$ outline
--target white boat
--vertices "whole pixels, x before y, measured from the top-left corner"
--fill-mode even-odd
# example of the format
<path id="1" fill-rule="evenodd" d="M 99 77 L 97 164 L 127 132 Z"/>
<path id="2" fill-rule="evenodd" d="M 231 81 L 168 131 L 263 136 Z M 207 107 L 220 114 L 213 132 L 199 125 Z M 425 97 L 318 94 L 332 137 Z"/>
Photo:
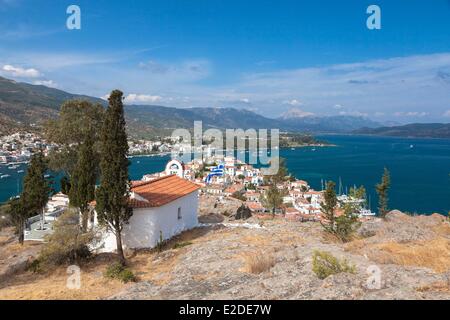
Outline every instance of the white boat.
<path id="1" fill-rule="evenodd" d="M 18 168 L 20 166 L 16 165 L 12 165 L 8 167 L 8 169 L 13 170 Z"/>
<path id="2" fill-rule="evenodd" d="M 50 174 L 46 174 L 45 176 L 44 174 L 44 178 L 49 178 L 52 176 Z"/>
<path id="3" fill-rule="evenodd" d="M 24 173 L 24 170 L 18 170 L 17 173 Z"/>
<path id="4" fill-rule="evenodd" d="M 291 148 L 292 152 L 293 151 L 297 150 L 295 148 Z"/>
<path id="5" fill-rule="evenodd" d="M 0 178 L 2 179 L 10 177 L 10 175 L 8 174 L 3 174 L 5 175 L 1 175 Z"/>

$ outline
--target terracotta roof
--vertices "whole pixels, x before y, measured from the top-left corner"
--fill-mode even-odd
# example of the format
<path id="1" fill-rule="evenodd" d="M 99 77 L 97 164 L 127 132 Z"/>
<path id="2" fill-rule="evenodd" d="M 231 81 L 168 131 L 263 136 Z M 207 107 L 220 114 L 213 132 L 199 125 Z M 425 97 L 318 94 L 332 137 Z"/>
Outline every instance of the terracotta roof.
<path id="1" fill-rule="evenodd" d="M 187 195 L 199 189 L 198 185 L 174 175 L 170 175 L 147 182 L 135 183 L 130 190 L 144 199 L 142 200 L 131 198 L 130 201 L 130 205 L 134 208 L 138 208 L 159 207 L 169 203 L 177 199 Z"/>

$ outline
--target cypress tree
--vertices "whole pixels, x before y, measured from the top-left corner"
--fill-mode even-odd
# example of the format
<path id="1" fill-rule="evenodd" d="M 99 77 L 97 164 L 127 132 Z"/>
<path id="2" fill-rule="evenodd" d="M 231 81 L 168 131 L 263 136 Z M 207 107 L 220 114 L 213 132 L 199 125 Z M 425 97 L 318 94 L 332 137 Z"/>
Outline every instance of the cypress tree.
<path id="1" fill-rule="evenodd" d="M 99 222 L 115 234 L 116 238 L 117 250 L 118 255 L 122 264 L 126 264 L 122 246 L 122 240 L 121 233 L 124 225 L 128 222 L 132 215 L 132 211 L 128 204 L 130 184 L 128 176 L 128 170 L 129 162 L 127 158 L 128 150 L 128 146 L 122 98 L 123 94 L 120 90 L 114 90 L 109 97 L 109 103 L 101 132 L 100 139 L 101 144 L 100 151 L 100 185 L 96 193 L 96 209 Z"/>
<path id="2" fill-rule="evenodd" d="M 386 218 L 385 217 L 388 211 L 388 191 L 390 187 L 390 174 L 387 168 L 384 168 L 384 172 L 382 178 L 381 183 L 377 184 L 376 187 L 376 191 L 378 195 L 379 199 L 379 213 L 382 218 Z"/>
<path id="3" fill-rule="evenodd" d="M 70 204 L 75 207 L 78 207 L 82 216 L 82 228 L 85 233 L 87 230 L 87 224 L 89 212 L 89 204 L 95 197 L 95 185 L 97 177 L 97 160 L 94 151 L 94 143 L 91 136 L 87 136 L 85 142 L 79 147 L 78 158 L 71 181 L 69 196 Z"/>
<path id="4" fill-rule="evenodd" d="M 41 227 L 44 228 L 44 209 L 48 201 L 51 188 L 49 183 L 45 178 L 45 174 L 47 170 L 47 164 L 42 151 L 41 151 L 34 154 L 31 159 L 30 164 L 27 170 L 27 173 L 24 179 L 23 190 L 20 199 L 23 205 L 30 214 L 33 214 L 37 213 L 41 215 Z"/>
<path id="5" fill-rule="evenodd" d="M 335 189 L 336 184 L 330 180 L 327 184 L 326 189 L 324 193 L 324 203 L 321 204 L 321 209 L 325 222 L 321 222 L 325 230 L 330 233 L 335 233 L 336 229 L 336 222 L 335 209 L 338 203 L 337 201 L 337 197 Z"/>
<path id="6" fill-rule="evenodd" d="M 15 227 L 15 231 L 18 236 L 18 241 L 22 246 L 24 242 L 24 233 L 25 223 L 28 218 L 30 218 L 30 214 L 25 207 L 23 202 L 20 198 L 16 198 L 8 201 L 8 213 L 11 217 L 11 219 Z"/>

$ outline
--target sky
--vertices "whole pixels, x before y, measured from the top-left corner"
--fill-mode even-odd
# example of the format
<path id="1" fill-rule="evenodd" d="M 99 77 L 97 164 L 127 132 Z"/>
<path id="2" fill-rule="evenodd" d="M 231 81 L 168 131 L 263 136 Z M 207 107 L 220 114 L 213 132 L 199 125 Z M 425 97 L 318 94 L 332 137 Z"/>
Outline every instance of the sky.
<path id="1" fill-rule="evenodd" d="M 122 89 L 127 104 L 161 105 L 176 107 L 227 107 L 244 108 L 269 117 L 277 117 L 291 109 L 301 109 L 305 114 L 326 115 L 356 115 L 387 123 L 430 122 L 450 122 L 450 0 L 348 0 L 344 1 L 230 0 L 130 0 L 126 1 L 106 0 L 0 0 L 0 75 L 18 81 L 44 85 L 75 93 L 104 97 L 113 89 Z M 381 30 L 368 30 L 366 23 L 370 15 L 365 11 L 373 3 L 381 8 Z M 68 30 L 66 22 L 70 15 L 66 11 L 69 5 L 78 5 L 81 10 L 81 30 Z"/>

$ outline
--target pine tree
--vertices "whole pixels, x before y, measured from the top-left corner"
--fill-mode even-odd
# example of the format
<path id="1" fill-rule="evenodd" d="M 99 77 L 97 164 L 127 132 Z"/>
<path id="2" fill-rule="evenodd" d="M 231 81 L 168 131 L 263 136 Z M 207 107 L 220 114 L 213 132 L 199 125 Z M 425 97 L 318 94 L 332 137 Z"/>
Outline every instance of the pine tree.
<path id="1" fill-rule="evenodd" d="M 128 222 L 132 215 L 132 210 L 128 205 L 129 192 L 130 184 L 128 176 L 128 170 L 129 162 L 127 158 L 128 150 L 128 146 L 122 98 L 123 94 L 120 90 L 116 90 L 111 93 L 108 106 L 101 133 L 100 162 L 100 185 L 96 193 L 96 209 L 99 222 L 115 234 L 117 246 L 117 252 L 122 264 L 126 264 L 122 246 L 122 234 L 123 226 Z"/>
<path id="2" fill-rule="evenodd" d="M 376 191 L 378 195 L 379 199 L 379 215 L 384 219 L 388 211 L 388 191 L 390 187 L 391 182 L 390 179 L 390 174 L 387 168 L 384 168 L 384 172 L 382 178 L 381 183 L 377 184 L 376 187 Z"/>
<path id="3" fill-rule="evenodd" d="M 335 183 L 331 181 L 328 181 L 326 189 L 324 193 L 324 202 L 321 206 L 322 215 L 324 218 L 325 222 L 321 222 L 323 226 L 326 231 L 331 233 L 335 233 L 336 229 L 336 223 L 335 210 L 337 206 L 337 198 L 335 188 Z"/>
<path id="4" fill-rule="evenodd" d="M 49 183 L 45 178 L 45 174 L 47 170 L 47 164 L 42 151 L 41 151 L 34 154 L 31 159 L 25 178 L 24 177 L 23 190 L 20 199 L 27 212 L 30 214 L 35 214 L 37 213 L 41 215 L 41 226 L 43 229 L 45 221 L 44 209 L 48 201 L 51 188 Z"/>
<path id="5" fill-rule="evenodd" d="M 69 196 L 70 204 L 75 207 L 79 208 L 82 216 L 82 228 L 84 232 L 86 232 L 89 212 L 89 204 L 95 197 L 95 185 L 97 177 L 97 160 L 94 151 L 94 143 L 92 137 L 87 136 L 85 142 L 80 146 L 78 154 L 78 160 L 72 176 Z"/>

